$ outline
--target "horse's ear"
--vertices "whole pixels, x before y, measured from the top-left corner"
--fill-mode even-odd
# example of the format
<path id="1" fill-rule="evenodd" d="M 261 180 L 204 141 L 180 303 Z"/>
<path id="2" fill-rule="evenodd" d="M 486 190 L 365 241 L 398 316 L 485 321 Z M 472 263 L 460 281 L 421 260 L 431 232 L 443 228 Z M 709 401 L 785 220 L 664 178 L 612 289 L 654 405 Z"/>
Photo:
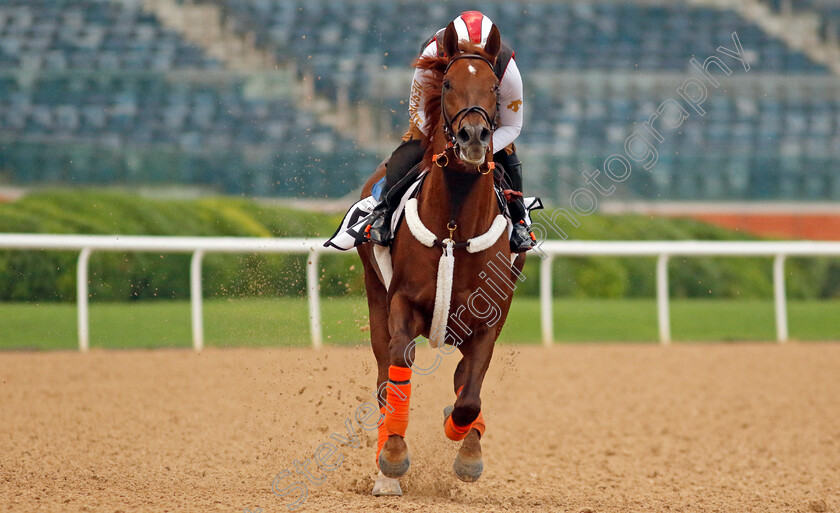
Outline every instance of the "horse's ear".
<path id="1" fill-rule="evenodd" d="M 452 58 L 459 52 L 458 37 L 453 20 L 446 28 L 443 39 L 443 48 L 447 57 Z"/>
<path id="2" fill-rule="evenodd" d="M 498 55 L 501 49 L 501 39 L 500 32 L 494 23 L 492 27 L 485 44 L 484 51 L 490 55 L 494 60 Z"/>

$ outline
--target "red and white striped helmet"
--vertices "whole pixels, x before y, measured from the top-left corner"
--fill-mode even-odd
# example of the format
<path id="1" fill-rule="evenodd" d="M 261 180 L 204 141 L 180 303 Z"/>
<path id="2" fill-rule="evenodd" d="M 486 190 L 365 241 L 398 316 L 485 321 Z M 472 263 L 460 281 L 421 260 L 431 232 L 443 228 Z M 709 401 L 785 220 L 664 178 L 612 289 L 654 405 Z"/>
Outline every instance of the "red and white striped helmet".
<path id="1" fill-rule="evenodd" d="M 482 48 L 484 47 L 492 27 L 494 23 L 486 16 L 478 11 L 465 11 L 455 18 L 453 22 L 460 41 L 470 41 Z"/>

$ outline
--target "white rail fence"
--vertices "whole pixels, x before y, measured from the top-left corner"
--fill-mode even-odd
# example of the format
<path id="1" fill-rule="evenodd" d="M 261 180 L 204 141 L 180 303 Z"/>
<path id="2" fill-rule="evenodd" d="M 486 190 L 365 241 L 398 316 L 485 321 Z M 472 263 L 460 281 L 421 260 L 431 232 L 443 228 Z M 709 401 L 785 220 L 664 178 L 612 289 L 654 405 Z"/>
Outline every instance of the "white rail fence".
<path id="1" fill-rule="evenodd" d="M 546 241 L 540 247 L 548 257 L 541 262 L 541 319 L 543 343 L 550 346 L 553 342 L 553 323 L 551 305 L 551 262 L 555 256 L 575 257 L 596 256 L 641 257 L 657 257 L 656 280 L 659 339 L 661 344 L 668 345 L 671 341 L 668 275 L 668 264 L 671 257 L 770 257 L 774 258 L 773 271 L 773 280 L 777 341 L 784 344 L 789 339 L 785 285 L 785 260 L 789 257 L 825 257 L 840 256 L 840 242 L 788 241 L 780 242 L 758 241 L 633 241 L 611 242 L 589 241 Z"/>
<path id="2" fill-rule="evenodd" d="M 331 251 L 321 246 L 320 242 L 297 238 L 178 237 L 150 236 L 53 235 L 38 234 L 0 234 L 0 249 L 80 251 L 77 268 L 77 326 L 79 349 L 84 352 L 89 349 L 88 284 L 89 259 L 92 251 L 172 253 L 191 253 L 190 278 L 190 288 L 193 348 L 198 352 L 204 348 L 202 276 L 202 262 L 205 253 L 278 253 L 307 255 L 307 292 L 309 305 L 311 340 L 314 348 L 321 348 L 322 342 L 319 295 L 318 290 L 318 257 L 320 253 Z"/>
<path id="3" fill-rule="evenodd" d="M 89 348 L 88 287 L 89 258 L 93 251 L 172 253 L 191 253 L 190 279 L 193 347 L 199 352 L 204 346 L 202 282 L 202 261 L 205 253 L 278 253 L 307 255 L 307 289 L 312 347 L 319 349 L 322 345 L 320 299 L 318 287 L 318 261 L 321 254 L 339 252 L 323 247 L 320 241 L 298 238 L 235 238 L 18 234 L 0 234 L 0 249 L 80 251 L 77 273 L 77 316 L 79 349 L 86 352 Z M 789 257 L 840 257 L 840 242 L 686 241 L 546 241 L 539 247 L 547 257 L 541 262 L 540 280 L 541 327 L 543 344 L 553 345 L 552 285 L 552 263 L 555 257 L 580 257 L 603 256 L 626 257 L 657 257 L 656 280 L 659 339 L 664 346 L 671 343 L 668 283 L 668 264 L 671 257 L 769 257 L 774 259 L 773 278 L 777 341 L 783 343 L 789 340 L 785 286 L 785 260 Z M 530 258 L 539 258 L 533 253 Z"/>

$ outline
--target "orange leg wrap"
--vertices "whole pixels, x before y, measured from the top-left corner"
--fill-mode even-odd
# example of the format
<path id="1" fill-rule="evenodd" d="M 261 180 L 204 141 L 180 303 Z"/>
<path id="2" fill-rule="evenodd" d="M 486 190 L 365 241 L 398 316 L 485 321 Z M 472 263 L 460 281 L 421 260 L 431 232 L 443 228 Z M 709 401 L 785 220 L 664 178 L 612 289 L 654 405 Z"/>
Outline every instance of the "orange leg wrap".
<path id="1" fill-rule="evenodd" d="M 482 412 L 478 412 L 480 413 L 473 423 L 472 428 L 477 430 L 480 436 L 483 437 L 486 427 Z"/>
<path id="2" fill-rule="evenodd" d="M 454 441 L 459 441 L 464 439 L 472 428 L 475 428 L 479 433 L 479 435 L 483 437 L 486 427 L 482 412 L 479 412 L 478 416 L 473 422 L 466 426 L 458 426 L 452 419 L 451 415 L 447 418 L 444 425 L 446 437 Z M 456 398 L 461 393 L 463 386 L 458 389 L 456 393 Z"/>
<path id="3" fill-rule="evenodd" d="M 464 439 L 467 435 L 472 427 L 473 423 L 469 425 L 465 426 L 459 426 L 455 424 L 450 415 L 446 420 L 444 427 L 446 436 L 451 440 L 455 441 L 459 441 Z"/>
<path id="4" fill-rule="evenodd" d="M 387 409 L 384 424 L 388 436 L 393 435 L 405 436 L 408 424 L 411 389 L 410 379 L 412 372 L 410 368 L 403 367 L 389 366 L 389 381 L 386 386 L 387 388 Z"/>
<path id="5" fill-rule="evenodd" d="M 378 463 L 379 455 L 386 441 L 387 441 L 388 435 L 385 427 L 384 418 L 379 417 L 383 419 L 378 423 L 378 436 L 376 454 L 376 464 L 378 469 Z M 383 417 L 386 413 L 387 408 L 384 406 L 380 408 L 380 413 Z"/>

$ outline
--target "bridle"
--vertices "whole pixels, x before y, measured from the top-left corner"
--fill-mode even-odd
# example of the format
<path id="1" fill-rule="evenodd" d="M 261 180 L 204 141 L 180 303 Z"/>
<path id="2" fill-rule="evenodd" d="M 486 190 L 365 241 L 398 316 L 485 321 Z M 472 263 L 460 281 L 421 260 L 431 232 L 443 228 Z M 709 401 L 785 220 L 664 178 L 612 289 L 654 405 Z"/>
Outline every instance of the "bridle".
<path id="1" fill-rule="evenodd" d="M 442 152 L 433 156 L 433 162 L 440 168 L 446 168 L 449 163 L 449 153 L 459 147 L 455 134 L 460 129 L 464 119 L 470 113 L 478 113 L 488 125 L 492 134 L 497 128 L 495 116 L 491 116 L 486 109 L 478 105 L 468 106 L 458 111 L 451 117 L 447 114 L 445 100 L 446 88 L 442 83 L 441 100 L 441 111 L 444 133 L 448 140 L 447 144 Z M 454 233 L 457 228 L 456 219 L 461 207 L 461 203 L 456 201 L 450 201 L 450 221 L 447 225 L 449 236 L 448 240 L 454 242 Z M 463 59 L 470 59 L 483 61 L 495 73 L 493 63 L 480 55 L 472 54 L 461 54 L 451 59 L 444 70 L 443 77 L 445 78 L 451 67 L 456 61 Z M 478 171 L 482 176 L 495 171 L 495 164 L 492 160 L 492 142 L 491 140 L 490 157 L 486 163 L 486 169 Z M 500 93 L 497 86 L 495 90 L 496 102 L 496 117 L 500 110 Z M 462 244 L 455 244 L 454 248 L 466 247 Z M 453 129 L 453 123 L 457 122 L 457 130 Z"/>
<path id="2" fill-rule="evenodd" d="M 437 165 L 444 168 L 448 163 L 448 151 L 458 147 L 458 143 L 455 135 L 461 128 L 464 119 L 471 113 L 478 113 L 489 126 L 491 133 L 495 131 L 497 127 L 496 117 L 489 114 L 486 109 L 478 105 L 468 106 L 458 111 L 451 117 L 446 113 L 445 101 L 446 89 L 442 84 L 441 99 L 441 110 L 444 133 L 449 140 L 446 148 L 442 153 L 435 155 L 434 160 Z M 479 55 L 473 54 L 463 54 L 455 57 L 450 60 L 445 69 L 443 74 L 444 78 L 453 64 L 457 61 L 463 59 L 470 59 L 483 61 L 494 71 L 494 66 L 489 60 Z M 496 104 L 496 116 L 498 116 L 500 101 L 500 93 L 498 87 L 495 88 Z M 488 170 L 481 174 L 484 174 L 491 171 L 494 166 L 488 166 Z M 457 122 L 457 126 L 453 130 L 453 123 Z"/>

